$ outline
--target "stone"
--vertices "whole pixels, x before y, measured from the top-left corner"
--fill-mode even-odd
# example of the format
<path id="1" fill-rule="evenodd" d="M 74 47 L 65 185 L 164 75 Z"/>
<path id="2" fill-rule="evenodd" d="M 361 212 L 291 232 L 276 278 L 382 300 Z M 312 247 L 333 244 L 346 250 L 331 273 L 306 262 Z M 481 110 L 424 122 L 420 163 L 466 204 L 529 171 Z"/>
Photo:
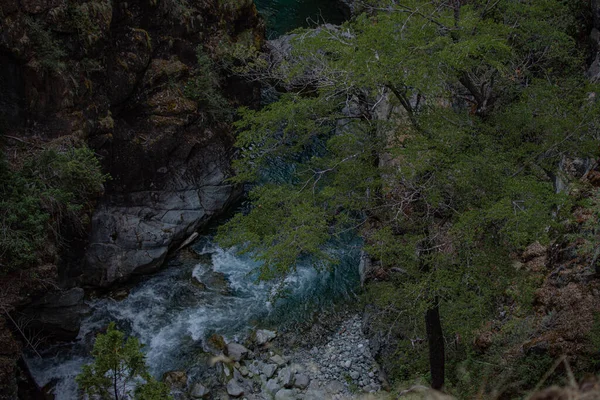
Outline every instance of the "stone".
<path id="1" fill-rule="evenodd" d="M 262 369 L 262 373 L 266 376 L 267 379 L 270 379 L 274 374 L 277 369 L 277 365 L 273 364 L 265 364 Z"/>
<path id="2" fill-rule="evenodd" d="M 268 330 L 257 330 L 256 333 L 256 340 L 257 344 L 262 345 L 266 344 L 268 342 L 276 337 L 276 332 Z"/>
<path id="3" fill-rule="evenodd" d="M 264 367 L 264 364 L 256 360 L 251 363 L 247 365 L 249 371 L 254 374 L 258 376 L 261 372 L 265 372 L 263 371 Z"/>
<path id="4" fill-rule="evenodd" d="M 290 368 L 283 368 L 279 373 L 279 380 L 282 385 L 286 388 L 288 389 L 293 387 L 294 383 L 294 375 Z"/>
<path id="5" fill-rule="evenodd" d="M 295 387 L 301 389 L 306 389 L 309 385 L 310 380 L 308 376 L 304 374 L 300 373 L 299 373 L 295 375 L 294 384 Z"/>
<path id="6" fill-rule="evenodd" d="M 323 391 L 321 390 L 316 390 L 312 389 L 314 390 L 309 390 L 303 395 L 302 399 L 305 400 L 320 400 L 329 399 L 332 397 L 328 395 Z"/>
<path id="7" fill-rule="evenodd" d="M 249 350 L 243 346 L 239 344 L 235 343 L 228 343 L 226 347 L 228 357 L 235 361 L 239 361 L 246 356 L 249 352 Z"/>
<path id="8" fill-rule="evenodd" d="M 331 394 L 336 394 L 341 392 L 344 391 L 345 387 L 344 386 L 341 382 L 337 381 L 334 380 L 327 383 L 325 387 L 326 392 L 330 393 Z"/>
<path id="9" fill-rule="evenodd" d="M 227 391 L 228 394 L 233 397 L 239 397 L 243 395 L 244 394 L 244 390 L 238 383 L 235 379 L 233 379 L 228 382 L 226 387 Z"/>
<path id="10" fill-rule="evenodd" d="M 193 387 L 190 393 L 190 396 L 195 399 L 204 399 L 209 397 L 210 393 L 208 389 L 203 385 L 200 383 L 196 383 Z"/>
<path id="11" fill-rule="evenodd" d="M 296 398 L 294 391 L 289 389 L 281 389 L 275 393 L 275 400 L 295 400 Z"/>
<path id="12" fill-rule="evenodd" d="M 22 315 L 29 320 L 27 328 L 33 332 L 43 332 L 44 335 L 50 338 L 62 341 L 70 341 L 77 338 L 79 332 L 82 317 L 89 311 L 89 307 L 84 303 L 84 290 L 81 288 L 73 288 L 68 290 L 51 292 L 47 294 L 22 311 Z"/>
<path id="13" fill-rule="evenodd" d="M 348 360 L 344 362 L 343 366 L 348 369 L 352 365 L 352 361 L 350 360 Z"/>
<path id="14" fill-rule="evenodd" d="M 276 354 L 270 358 L 270 360 L 279 366 L 281 366 L 287 364 L 287 362 L 284 358 L 277 354 Z"/>
<path id="15" fill-rule="evenodd" d="M 281 387 L 277 381 L 276 379 L 269 379 L 266 384 L 265 386 L 267 391 L 272 395 L 273 395 L 278 392 L 281 388 Z"/>
<path id="16" fill-rule="evenodd" d="M 355 371 L 351 371 L 350 374 L 351 378 L 354 380 L 358 380 L 360 376 L 359 372 Z"/>
<path id="17" fill-rule="evenodd" d="M 183 371 L 168 371 L 163 376 L 163 380 L 168 387 L 181 389 L 187 385 L 187 374 Z"/>

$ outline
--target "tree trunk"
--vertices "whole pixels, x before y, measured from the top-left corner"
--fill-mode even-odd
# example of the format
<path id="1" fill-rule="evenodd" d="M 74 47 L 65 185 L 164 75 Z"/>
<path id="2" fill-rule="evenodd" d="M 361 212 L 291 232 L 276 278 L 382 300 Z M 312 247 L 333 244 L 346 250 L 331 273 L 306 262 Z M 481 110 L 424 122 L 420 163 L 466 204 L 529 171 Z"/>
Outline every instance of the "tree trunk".
<path id="1" fill-rule="evenodd" d="M 434 306 L 427 310 L 426 315 L 426 328 L 429 350 L 429 359 L 432 384 L 433 389 L 439 390 L 443 387 L 445 378 L 445 349 L 444 340 L 440 318 L 439 309 L 436 298 Z"/>

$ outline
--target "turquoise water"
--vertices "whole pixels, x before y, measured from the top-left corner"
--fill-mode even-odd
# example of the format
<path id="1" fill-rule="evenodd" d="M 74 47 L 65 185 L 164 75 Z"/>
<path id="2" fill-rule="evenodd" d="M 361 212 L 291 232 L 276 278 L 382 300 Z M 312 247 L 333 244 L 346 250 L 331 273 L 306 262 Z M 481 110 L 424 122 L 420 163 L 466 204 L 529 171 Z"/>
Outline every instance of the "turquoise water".
<path id="1" fill-rule="evenodd" d="M 255 0 L 258 10 L 266 20 L 267 24 L 267 38 L 273 38 L 299 27 L 305 27 L 314 26 L 318 24 L 327 23 L 339 24 L 345 20 L 345 16 L 343 10 L 339 6 L 339 2 L 335 0 Z"/>

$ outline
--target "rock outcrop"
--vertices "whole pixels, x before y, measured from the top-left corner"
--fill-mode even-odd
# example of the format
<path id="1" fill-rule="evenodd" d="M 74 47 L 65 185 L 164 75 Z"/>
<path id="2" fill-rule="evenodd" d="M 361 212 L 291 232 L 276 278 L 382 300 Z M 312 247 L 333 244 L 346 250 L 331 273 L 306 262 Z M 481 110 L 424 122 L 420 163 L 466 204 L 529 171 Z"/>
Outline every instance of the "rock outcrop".
<path id="1" fill-rule="evenodd" d="M 230 174 L 233 137 L 226 115 L 214 117 L 214 93 L 226 99 L 218 106 L 254 105 L 259 99 L 259 88 L 229 75 L 222 66 L 233 59 L 229 50 L 234 46 L 262 46 L 264 26 L 252 1 L 227 2 L 204 0 L 182 2 L 170 0 L 136 0 L 116 3 L 106 0 L 72 1 L 0 0 L 0 9 L 4 22 L 0 33 L 0 85 L 3 95 L 0 105 L 0 121 L 14 137 L 35 136 L 43 141 L 66 135 L 85 139 L 100 157 L 104 168 L 112 178 L 92 220 L 88 247 L 81 241 L 73 251 L 79 254 L 60 275 L 71 284 L 106 287 L 133 274 L 148 272 L 160 266 L 168 251 L 220 212 L 240 195 L 240 188 L 224 181 Z M 188 93 L 195 80 L 205 83 L 195 87 L 196 93 Z M 215 77 L 206 77 L 206 71 L 212 71 Z"/>
<path id="2" fill-rule="evenodd" d="M 159 267 L 169 251 L 221 212 L 241 194 L 241 188 L 225 181 L 231 174 L 233 134 L 226 109 L 259 104 L 260 87 L 230 75 L 226 66 L 237 61 L 231 49 L 243 47 L 262 47 L 265 28 L 251 0 L 228 2 L 216 0 L 134 0 L 123 2 L 104 0 L 63 1 L 59 0 L 0 0 L 0 93 L 0 127 L 7 145 L 43 147 L 45 142 L 58 140 L 84 142 L 93 149 L 111 178 L 90 222 L 88 232 L 65 227 L 61 235 L 65 236 L 52 278 L 42 282 L 48 287 L 41 293 L 31 291 L 25 296 L 2 296 L 6 314 L 19 307 L 41 329 L 58 339 L 71 339 L 77 335 L 80 315 L 84 312 L 82 287 L 107 287 L 134 274 L 149 272 Z M 12 377 L 19 349 L 0 355 L 1 373 Z M 0 388 L 0 393 L 15 393 L 14 379 L 1 379 L 8 385 Z M 0 329 L 0 336 L 13 339 L 7 329 Z"/>

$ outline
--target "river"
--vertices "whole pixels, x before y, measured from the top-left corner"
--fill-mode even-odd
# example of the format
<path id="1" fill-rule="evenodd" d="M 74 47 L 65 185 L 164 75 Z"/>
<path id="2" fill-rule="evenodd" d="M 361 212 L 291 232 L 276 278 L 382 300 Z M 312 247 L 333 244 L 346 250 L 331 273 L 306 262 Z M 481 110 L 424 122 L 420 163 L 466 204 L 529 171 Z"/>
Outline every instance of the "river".
<path id="1" fill-rule="evenodd" d="M 53 384 L 56 400 L 73 400 L 79 398 L 75 379 L 83 365 L 92 361 L 89 355 L 96 334 L 106 328 L 110 321 L 114 321 L 119 329 L 141 339 L 151 373 L 159 378 L 167 371 L 184 370 L 193 376 L 198 363 L 198 355 L 204 352 L 204 340 L 214 332 L 230 340 L 241 339 L 256 327 L 270 327 L 276 329 L 303 319 L 315 311 L 333 305 L 335 300 L 353 298 L 359 282 L 358 270 L 359 244 L 352 240 L 332 246 L 340 261 L 337 267 L 317 272 L 307 261 L 299 263 L 297 271 L 285 280 L 286 296 L 274 300 L 275 287 L 273 283 L 257 283 L 255 271 L 258 264 L 249 257 L 237 255 L 233 249 L 223 249 L 213 243 L 211 234 L 205 234 L 189 249 L 170 259 L 160 272 L 141 279 L 130 290 L 128 296 L 121 300 L 105 297 L 87 300 L 90 311 L 82 323 L 77 341 L 53 346 L 40 351 L 42 358 L 32 354 L 25 358 L 39 386 Z M 338 23 L 344 18 L 334 1 L 304 0 L 257 0 L 257 7 L 267 20 L 268 34 L 271 38 L 297 27 L 314 25 L 316 21 Z"/>

